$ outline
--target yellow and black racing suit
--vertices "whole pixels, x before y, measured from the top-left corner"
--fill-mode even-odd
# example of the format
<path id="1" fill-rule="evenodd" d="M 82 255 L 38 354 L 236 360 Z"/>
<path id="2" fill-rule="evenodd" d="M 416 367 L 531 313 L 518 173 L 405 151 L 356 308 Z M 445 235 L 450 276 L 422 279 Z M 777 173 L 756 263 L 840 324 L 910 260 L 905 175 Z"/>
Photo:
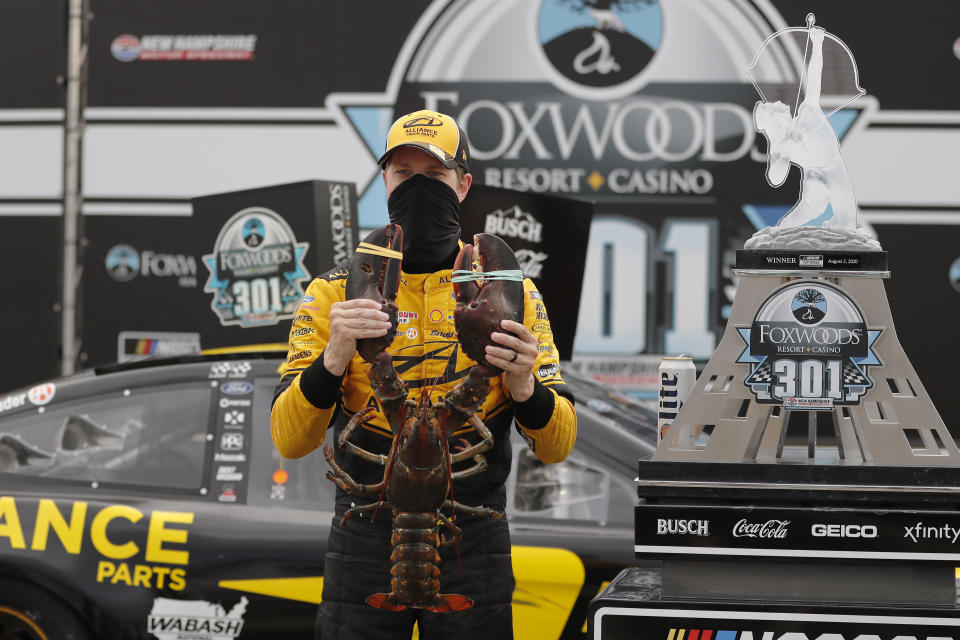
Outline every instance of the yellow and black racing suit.
<path id="1" fill-rule="evenodd" d="M 327 554 L 322 607 L 317 626 L 325 639 L 344 637 L 382 638 L 403 637 L 383 628 L 405 627 L 406 639 L 414 618 L 419 616 L 420 638 L 433 637 L 433 631 L 468 632 L 467 637 L 510 638 L 510 605 L 513 587 L 509 534 L 504 520 L 456 515 L 464 536 L 458 549 L 443 550 L 441 593 L 460 593 L 473 599 L 476 605 L 467 612 L 448 614 L 386 612 L 364 605 L 366 595 L 389 591 L 390 513 L 381 513 L 372 524 L 369 517 L 354 517 L 341 528 L 338 520 L 351 506 L 371 502 L 339 490 Z M 271 429 L 276 449 L 285 457 L 296 459 L 319 447 L 331 422 L 338 433 L 347 419 L 369 405 L 376 409 L 351 437 L 351 442 L 373 453 L 387 454 L 393 435 L 367 377 L 368 365 L 356 354 L 341 379 L 324 369 L 321 355 L 329 337 L 329 311 L 332 304 L 345 299 L 346 268 L 339 267 L 312 281 L 292 323 L 287 360 L 282 367 L 271 415 Z M 506 499 L 505 482 L 511 467 L 510 425 L 513 421 L 535 456 L 547 463 L 565 460 L 576 439 L 576 414 L 562 378 L 544 301 L 530 279 L 524 280 L 524 323 L 538 340 L 534 394 L 525 402 L 513 402 L 499 377 L 491 379 L 492 389 L 477 415 L 492 431 L 495 445 L 484 454 L 489 468 L 480 474 L 453 482 L 452 494 L 456 502 L 503 511 Z M 465 377 L 475 362 L 465 355 L 458 342 L 453 320 L 455 305 L 450 269 L 424 274 L 402 274 L 397 299 L 399 325 L 390 348 L 394 366 L 408 387 L 410 400 L 427 391 L 436 403 Z M 382 480 L 385 467 L 335 449 L 338 462 L 358 483 L 373 484 Z M 450 439 L 460 445 L 473 444 L 481 439 L 472 427 L 461 426 Z M 472 459 L 453 470 L 471 466 Z"/>

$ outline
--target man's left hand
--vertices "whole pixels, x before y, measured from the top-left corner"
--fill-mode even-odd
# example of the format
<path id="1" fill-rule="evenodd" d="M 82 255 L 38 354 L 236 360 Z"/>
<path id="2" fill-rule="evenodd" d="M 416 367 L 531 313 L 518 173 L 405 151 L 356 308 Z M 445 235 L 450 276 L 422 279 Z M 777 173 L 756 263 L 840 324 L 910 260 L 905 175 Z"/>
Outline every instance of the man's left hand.
<path id="1" fill-rule="evenodd" d="M 503 369 L 502 380 L 514 401 L 519 402 L 525 401 L 533 395 L 535 381 L 532 371 L 538 355 L 536 338 L 525 325 L 509 320 L 503 320 L 500 325 L 502 329 L 513 334 L 495 332 L 491 334 L 492 340 L 501 346 L 488 345 L 485 349 L 488 363 Z"/>

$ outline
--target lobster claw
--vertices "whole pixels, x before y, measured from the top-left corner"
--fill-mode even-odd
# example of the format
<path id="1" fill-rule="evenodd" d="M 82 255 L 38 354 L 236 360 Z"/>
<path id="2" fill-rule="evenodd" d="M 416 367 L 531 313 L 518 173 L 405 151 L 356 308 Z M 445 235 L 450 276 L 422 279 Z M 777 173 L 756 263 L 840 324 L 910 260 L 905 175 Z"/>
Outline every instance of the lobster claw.
<path id="1" fill-rule="evenodd" d="M 384 305 L 382 310 L 388 314 L 391 328 L 386 335 L 378 338 L 362 338 L 357 340 L 357 351 L 366 362 L 374 362 L 379 354 L 383 353 L 393 341 L 398 324 L 396 298 L 399 286 L 402 257 L 403 235 L 401 227 L 395 224 L 390 224 L 370 232 L 359 245 L 349 264 L 345 298 L 349 300 L 363 298 L 374 300 Z"/>
<path id="2" fill-rule="evenodd" d="M 464 352 L 485 369 L 488 376 L 498 375 L 501 370 L 486 360 L 485 346 L 492 344 L 498 346 L 491 339 L 491 333 L 503 330 L 500 325 L 502 320 L 522 321 L 524 299 L 521 267 L 514 253 L 507 243 L 497 236 L 485 233 L 474 235 L 474 245 L 464 245 L 459 252 L 454 266 L 455 274 L 460 274 L 453 283 L 457 306 L 454 312 L 454 321 L 459 341 Z M 477 280 L 468 275 L 462 280 L 463 274 L 472 270 L 474 262 L 478 264 L 482 273 L 491 273 L 490 277 Z"/>

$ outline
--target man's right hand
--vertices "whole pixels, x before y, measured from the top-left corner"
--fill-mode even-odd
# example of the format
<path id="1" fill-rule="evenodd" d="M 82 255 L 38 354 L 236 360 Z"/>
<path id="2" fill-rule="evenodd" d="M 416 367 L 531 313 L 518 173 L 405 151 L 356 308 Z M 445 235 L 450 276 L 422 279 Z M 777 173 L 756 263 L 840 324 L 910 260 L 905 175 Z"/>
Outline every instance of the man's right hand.
<path id="1" fill-rule="evenodd" d="M 381 310 L 382 305 L 374 300 L 358 298 L 332 304 L 329 315 L 330 331 L 330 339 L 324 351 L 323 364 L 330 373 L 338 376 L 344 373 L 357 348 L 356 341 L 360 338 L 374 338 L 386 335 L 391 327 L 388 314 Z"/>

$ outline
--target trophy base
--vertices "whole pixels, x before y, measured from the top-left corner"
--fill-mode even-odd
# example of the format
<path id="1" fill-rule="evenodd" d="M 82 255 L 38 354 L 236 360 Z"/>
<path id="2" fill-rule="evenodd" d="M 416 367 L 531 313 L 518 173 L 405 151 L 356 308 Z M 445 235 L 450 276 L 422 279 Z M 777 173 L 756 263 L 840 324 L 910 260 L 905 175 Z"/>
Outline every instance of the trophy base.
<path id="1" fill-rule="evenodd" d="M 623 571 L 591 602 L 588 611 L 588 637 L 597 640 L 633 640 L 637 638 L 652 638 L 678 640 L 742 640 L 746 638 L 831 638 L 956 637 L 956 630 L 960 625 L 960 606 L 953 602 L 935 605 L 900 600 L 894 607 L 894 602 L 832 602 L 828 600 L 790 602 L 772 600 L 761 592 L 752 597 L 732 597 L 713 591 L 697 599 L 672 595 L 668 579 L 655 569 L 634 567 Z M 867 580 L 887 582 L 889 590 L 907 591 L 897 574 L 878 574 L 867 572 L 861 578 L 851 573 L 843 574 L 835 585 L 820 585 L 828 592 L 843 592 L 845 580 L 852 587 Z M 767 573 L 767 585 L 805 579 L 805 570 L 799 564 L 778 568 L 780 575 Z M 735 582 L 742 566 L 727 566 L 731 574 L 726 583 Z M 942 580 L 944 592 L 952 592 L 952 573 L 948 573 L 949 580 Z M 742 580 L 750 579 L 740 574 Z"/>

